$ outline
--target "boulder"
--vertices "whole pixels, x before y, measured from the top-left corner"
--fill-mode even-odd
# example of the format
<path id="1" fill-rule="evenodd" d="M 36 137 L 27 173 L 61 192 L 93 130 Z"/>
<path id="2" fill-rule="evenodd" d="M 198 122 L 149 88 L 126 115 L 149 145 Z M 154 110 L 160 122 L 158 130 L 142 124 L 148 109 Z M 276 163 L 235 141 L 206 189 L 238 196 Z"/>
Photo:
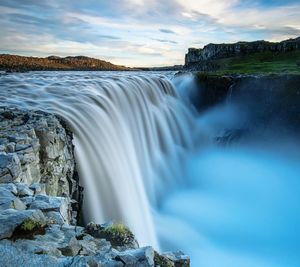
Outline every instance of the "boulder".
<path id="1" fill-rule="evenodd" d="M 0 240 L 6 238 L 11 238 L 16 228 L 20 225 L 27 219 L 31 219 L 45 224 L 46 220 L 43 214 L 40 210 L 30 210 L 18 211 L 14 209 L 6 209 L 8 210 L 0 211 L 0 226 L 1 224 L 0 233 Z"/>
<path id="2" fill-rule="evenodd" d="M 63 220 L 64 223 L 69 223 L 71 219 L 71 216 L 70 203 L 68 198 L 60 197 L 53 197 L 45 195 L 37 195 L 33 201 L 29 206 L 30 209 L 38 209 L 42 211 L 47 214 L 52 211 L 55 212 L 59 213 L 59 214 Z M 50 217 L 52 215 L 53 217 L 53 213 L 49 213 Z"/>
<path id="3" fill-rule="evenodd" d="M 13 194 L 15 188 L 11 187 L 6 187 L 2 186 L 1 188 L 0 186 L 0 210 L 12 209 L 21 210 L 25 210 L 26 208 L 25 204 L 17 197 Z M 13 191 L 13 192 L 11 191 L 12 189 Z"/>
<path id="4" fill-rule="evenodd" d="M 154 267 L 154 251 L 152 247 L 143 247 L 143 248 L 128 250 L 118 253 L 118 254 L 115 258 L 116 261 L 120 261 L 121 262 L 126 266 L 137 266 L 150 267 Z"/>
<path id="5" fill-rule="evenodd" d="M 168 259 L 173 262 L 175 267 L 189 267 L 190 265 L 190 260 L 189 256 L 185 255 L 183 252 L 179 251 L 175 252 L 170 252 L 162 253 L 162 256 Z"/>

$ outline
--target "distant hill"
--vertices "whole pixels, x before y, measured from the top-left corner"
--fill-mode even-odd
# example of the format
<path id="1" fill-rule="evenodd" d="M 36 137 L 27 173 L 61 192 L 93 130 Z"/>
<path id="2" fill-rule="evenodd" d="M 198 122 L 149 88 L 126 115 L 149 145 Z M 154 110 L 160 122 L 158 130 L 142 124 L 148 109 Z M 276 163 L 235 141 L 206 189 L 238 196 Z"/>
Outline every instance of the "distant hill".
<path id="1" fill-rule="evenodd" d="M 11 71 L 30 71 L 53 70 L 77 70 L 81 71 L 106 70 L 128 70 L 130 69 L 124 66 L 115 65 L 111 63 L 106 61 L 88 57 L 82 56 L 70 56 L 66 57 L 50 56 L 45 58 L 33 57 L 29 57 L 14 55 L 4 54 L 0 54 L 0 70 Z"/>
<path id="2" fill-rule="evenodd" d="M 188 51 L 185 57 L 185 69 L 212 72 L 220 72 L 225 74 L 242 73 L 295 73 L 300 74 L 300 36 L 299 38 L 286 40 L 278 43 L 265 41 L 245 42 L 241 42 L 230 44 L 208 44 L 203 49 L 191 48 Z"/>

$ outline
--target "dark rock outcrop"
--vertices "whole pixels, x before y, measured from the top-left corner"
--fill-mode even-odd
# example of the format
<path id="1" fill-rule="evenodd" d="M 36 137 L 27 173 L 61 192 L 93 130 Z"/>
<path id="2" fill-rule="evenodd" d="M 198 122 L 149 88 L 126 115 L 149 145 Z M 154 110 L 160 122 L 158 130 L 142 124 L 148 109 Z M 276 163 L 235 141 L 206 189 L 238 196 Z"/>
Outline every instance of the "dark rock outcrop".
<path id="1" fill-rule="evenodd" d="M 229 123 L 218 120 L 218 125 L 224 125 L 224 128 L 219 127 L 214 140 L 221 145 L 231 144 L 234 142 L 241 142 L 246 139 L 259 140 L 266 138 L 272 133 L 271 137 L 279 139 L 285 136 L 296 138 L 300 132 L 300 75 L 251 75 L 226 76 L 201 73 L 194 73 L 194 77 L 196 85 L 195 90 L 189 100 L 198 112 L 210 114 L 217 112 L 225 113 L 219 116 L 225 120 L 232 121 Z M 238 118 L 237 122 L 231 123 Z"/>
<path id="2" fill-rule="evenodd" d="M 243 56 L 252 54 L 262 52 L 270 51 L 274 53 L 283 53 L 298 50 L 300 50 L 300 38 L 295 39 L 291 39 L 283 41 L 278 43 L 263 41 L 245 42 L 241 42 L 230 44 L 210 44 L 206 45 L 203 49 L 193 48 L 189 48 L 188 52 L 185 56 L 185 68 L 191 69 L 195 69 L 203 71 L 214 71 L 218 69 L 218 65 L 213 62 L 213 60 L 232 57 L 239 56 Z"/>

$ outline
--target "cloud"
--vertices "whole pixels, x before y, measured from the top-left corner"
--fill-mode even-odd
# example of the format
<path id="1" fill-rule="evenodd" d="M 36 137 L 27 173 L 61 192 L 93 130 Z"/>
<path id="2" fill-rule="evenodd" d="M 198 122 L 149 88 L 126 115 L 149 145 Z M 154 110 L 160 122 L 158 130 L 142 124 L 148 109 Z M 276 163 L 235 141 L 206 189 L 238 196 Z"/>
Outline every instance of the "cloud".
<path id="1" fill-rule="evenodd" d="M 186 50 L 190 47 L 201 47 L 208 43 L 234 42 L 240 40 L 249 41 L 258 39 L 277 40 L 300 36 L 300 3 L 296 0 L 288 0 L 284 1 L 276 0 L 220 0 L 216 1 L 206 0 L 172 0 L 168 1 L 152 0 L 121 0 L 109 1 L 89 0 L 85 1 L 79 0 L 50 0 L 46 1 L 34 0 L 0 0 L 0 21 L 1 25 L 0 50 L 10 53 L 45 56 L 50 54 L 67 55 L 85 54 L 89 56 L 110 60 L 114 63 L 132 66 L 146 66 L 178 64 L 183 63 Z"/>
<path id="2" fill-rule="evenodd" d="M 163 43 L 178 44 L 178 42 L 170 40 L 162 39 L 157 39 L 153 38 L 153 40 Z"/>
<path id="3" fill-rule="evenodd" d="M 173 31 L 168 29 L 159 29 L 160 32 L 164 33 L 173 34 L 177 34 Z"/>

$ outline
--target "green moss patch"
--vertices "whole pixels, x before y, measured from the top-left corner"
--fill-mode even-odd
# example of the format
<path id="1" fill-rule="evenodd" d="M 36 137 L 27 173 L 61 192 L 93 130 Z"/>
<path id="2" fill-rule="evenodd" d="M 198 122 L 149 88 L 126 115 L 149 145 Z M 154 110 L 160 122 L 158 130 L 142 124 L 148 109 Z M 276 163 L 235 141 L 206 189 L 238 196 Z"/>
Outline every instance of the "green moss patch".
<path id="1" fill-rule="evenodd" d="M 22 224 L 15 228 L 15 229 L 12 235 L 11 239 L 14 241 L 18 239 L 34 239 L 34 236 L 37 235 L 44 235 L 45 233 L 45 231 L 46 225 L 45 225 L 38 221 L 36 221 L 30 218 L 26 218 L 22 223 Z"/>
<path id="2" fill-rule="evenodd" d="M 133 243 L 135 239 L 133 234 L 129 229 L 128 227 L 123 224 L 119 223 L 115 223 L 111 225 L 103 230 L 103 233 L 106 239 L 111 242 L 112 246 L 120 246 L 129 245 Z"/>
<path id="3" fill-rule="evenodd" d="M 294 51 L 282 53 L 276 53 L 268 51 L 266 52 L 254 53 L 254 54 L 221 59 L 217 60 L 213 60 L 212 63 L 217 65 L 218 69 L 215 73 L 224 74 L 283 74 L 300 74 L 300 51 Z"/>

